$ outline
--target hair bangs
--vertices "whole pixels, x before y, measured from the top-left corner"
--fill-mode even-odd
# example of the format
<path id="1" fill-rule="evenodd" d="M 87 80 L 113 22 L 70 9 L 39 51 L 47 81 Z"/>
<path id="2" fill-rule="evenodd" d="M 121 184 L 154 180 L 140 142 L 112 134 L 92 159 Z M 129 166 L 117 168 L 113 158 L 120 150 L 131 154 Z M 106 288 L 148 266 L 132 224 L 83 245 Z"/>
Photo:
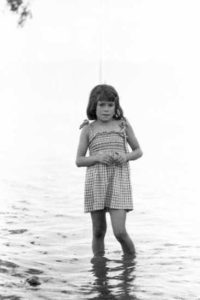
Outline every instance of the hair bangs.
<path id="1" fill-rule="evenodd" d="M 100 101 L 115 102 L 116 100 L 116 95 L 110 91 L 108 90 L 102 89 L 100 93 L 97 96 L 97 102 Z"/>

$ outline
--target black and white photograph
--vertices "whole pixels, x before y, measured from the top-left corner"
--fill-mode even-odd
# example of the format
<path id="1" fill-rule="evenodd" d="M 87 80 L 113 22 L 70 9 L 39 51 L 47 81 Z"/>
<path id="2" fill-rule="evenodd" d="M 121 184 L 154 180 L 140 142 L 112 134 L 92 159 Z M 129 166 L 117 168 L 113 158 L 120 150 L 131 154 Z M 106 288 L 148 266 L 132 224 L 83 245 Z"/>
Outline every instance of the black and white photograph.
<path id="1" fill-rule="evenodd" d="M 199 138 L 200 118 L 200 37 L 200 2 L 196 0 L 123 0 L 0 0 L 0 300 L 200 300 L 200 194 L 199 190 L 200 146 Z"/>

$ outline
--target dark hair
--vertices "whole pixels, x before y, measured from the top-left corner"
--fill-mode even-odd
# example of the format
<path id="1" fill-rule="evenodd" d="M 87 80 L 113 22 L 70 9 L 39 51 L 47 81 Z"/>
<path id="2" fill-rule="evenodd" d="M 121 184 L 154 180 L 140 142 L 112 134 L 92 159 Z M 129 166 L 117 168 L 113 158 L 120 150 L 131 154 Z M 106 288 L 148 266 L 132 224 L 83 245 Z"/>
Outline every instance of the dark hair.
<path id="1" fill-rule="evenodd" d="M 117 91 L 112 86 L 105 84 L 102 84 L 95 86 L 92 90 L 89 97 L 89 100 L 87 108 L 87 116 L 89 120 L 95 120 L 97 119 L 96 114 L 96 109 L 98 101 L 107 101 L 114 102 L 115 104 L 115 113 L 113 117 L 114 119 L 119 120 L 124 118 L 123 113 L 123 111 L 119 103 L 119 97 Z"/>

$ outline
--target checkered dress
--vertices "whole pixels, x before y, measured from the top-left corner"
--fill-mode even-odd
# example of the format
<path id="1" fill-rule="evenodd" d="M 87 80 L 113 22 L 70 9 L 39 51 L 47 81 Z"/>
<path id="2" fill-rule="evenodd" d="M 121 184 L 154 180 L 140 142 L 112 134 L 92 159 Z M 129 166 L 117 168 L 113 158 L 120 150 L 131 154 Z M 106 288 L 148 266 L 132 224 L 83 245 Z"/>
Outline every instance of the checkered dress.
<path id="1" fill-rule="evenodd" d="M 129 164 L 125 163 L 121 165 L 113 164 L 108 166 L 107 164 L 98 163 L 87 168 L 85 182 L 85 207 L 84 211 L 87 212 L 104 209 L 109 210 L 109 208 L 118 209 L 125 209 L 127 212 L 133 209 L 131 185 L 130 180 L 130 175 Z M 89 134 L 89 151 L 91 156 L 96 154 L 104 152 L 109 153 L 111 152 L 126 153 L 128 152 L 126 141 L 125 126 L 122 125 L 121 129 L 108 132 L 108 131 L 93 133 L 92 123 L 89 126 L 90 129 Z"/>

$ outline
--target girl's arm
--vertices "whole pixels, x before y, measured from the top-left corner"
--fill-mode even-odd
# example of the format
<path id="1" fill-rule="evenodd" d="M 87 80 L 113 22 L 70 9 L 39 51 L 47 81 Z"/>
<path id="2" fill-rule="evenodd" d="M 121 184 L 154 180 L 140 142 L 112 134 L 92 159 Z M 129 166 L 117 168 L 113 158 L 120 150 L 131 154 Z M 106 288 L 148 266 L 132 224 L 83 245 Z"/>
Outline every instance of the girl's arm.
<path id="1" fill-rule="evenodd" d="M 78 147 L 76 159 L 76 165 L 79 167 L 90 166 L 95 164 L 96 162 L 97 164 L 96 157 L 94 156 L 86 157 L 87 149 L 88 151 L 89 137 L 89 126 L 87 125 L 88 126 L 84 126 L 81 133 Z"/>
<path id="2" fill-rule="evenodd" d="M 131 152 L 126 154 L 127 161 L 131 160 L 135 160 L 139 158 L 143 155 L 143 153 L 138 142 L 136 138 L 133 130 L 132 127 L 128 121 L 126 119 L 127 128 L 126 126 L 127 141 L 132 150 Z"/>
<path id="3" fill-rule="evenodd" d="M 79 167 L 88 167 L 94 165 L 98 163 L 102 163 L 107 165 L 111 164 L 112 160 L 112 159 L 111 155 L 107 154 L 101 154 L 94 156 L 90 156 L 86 157 L 87 149 L 88 151 L 89 139 L 89 126 L 84 126 L 81 133 L 78 147 L 76 159 L 76 165 Z"/>

